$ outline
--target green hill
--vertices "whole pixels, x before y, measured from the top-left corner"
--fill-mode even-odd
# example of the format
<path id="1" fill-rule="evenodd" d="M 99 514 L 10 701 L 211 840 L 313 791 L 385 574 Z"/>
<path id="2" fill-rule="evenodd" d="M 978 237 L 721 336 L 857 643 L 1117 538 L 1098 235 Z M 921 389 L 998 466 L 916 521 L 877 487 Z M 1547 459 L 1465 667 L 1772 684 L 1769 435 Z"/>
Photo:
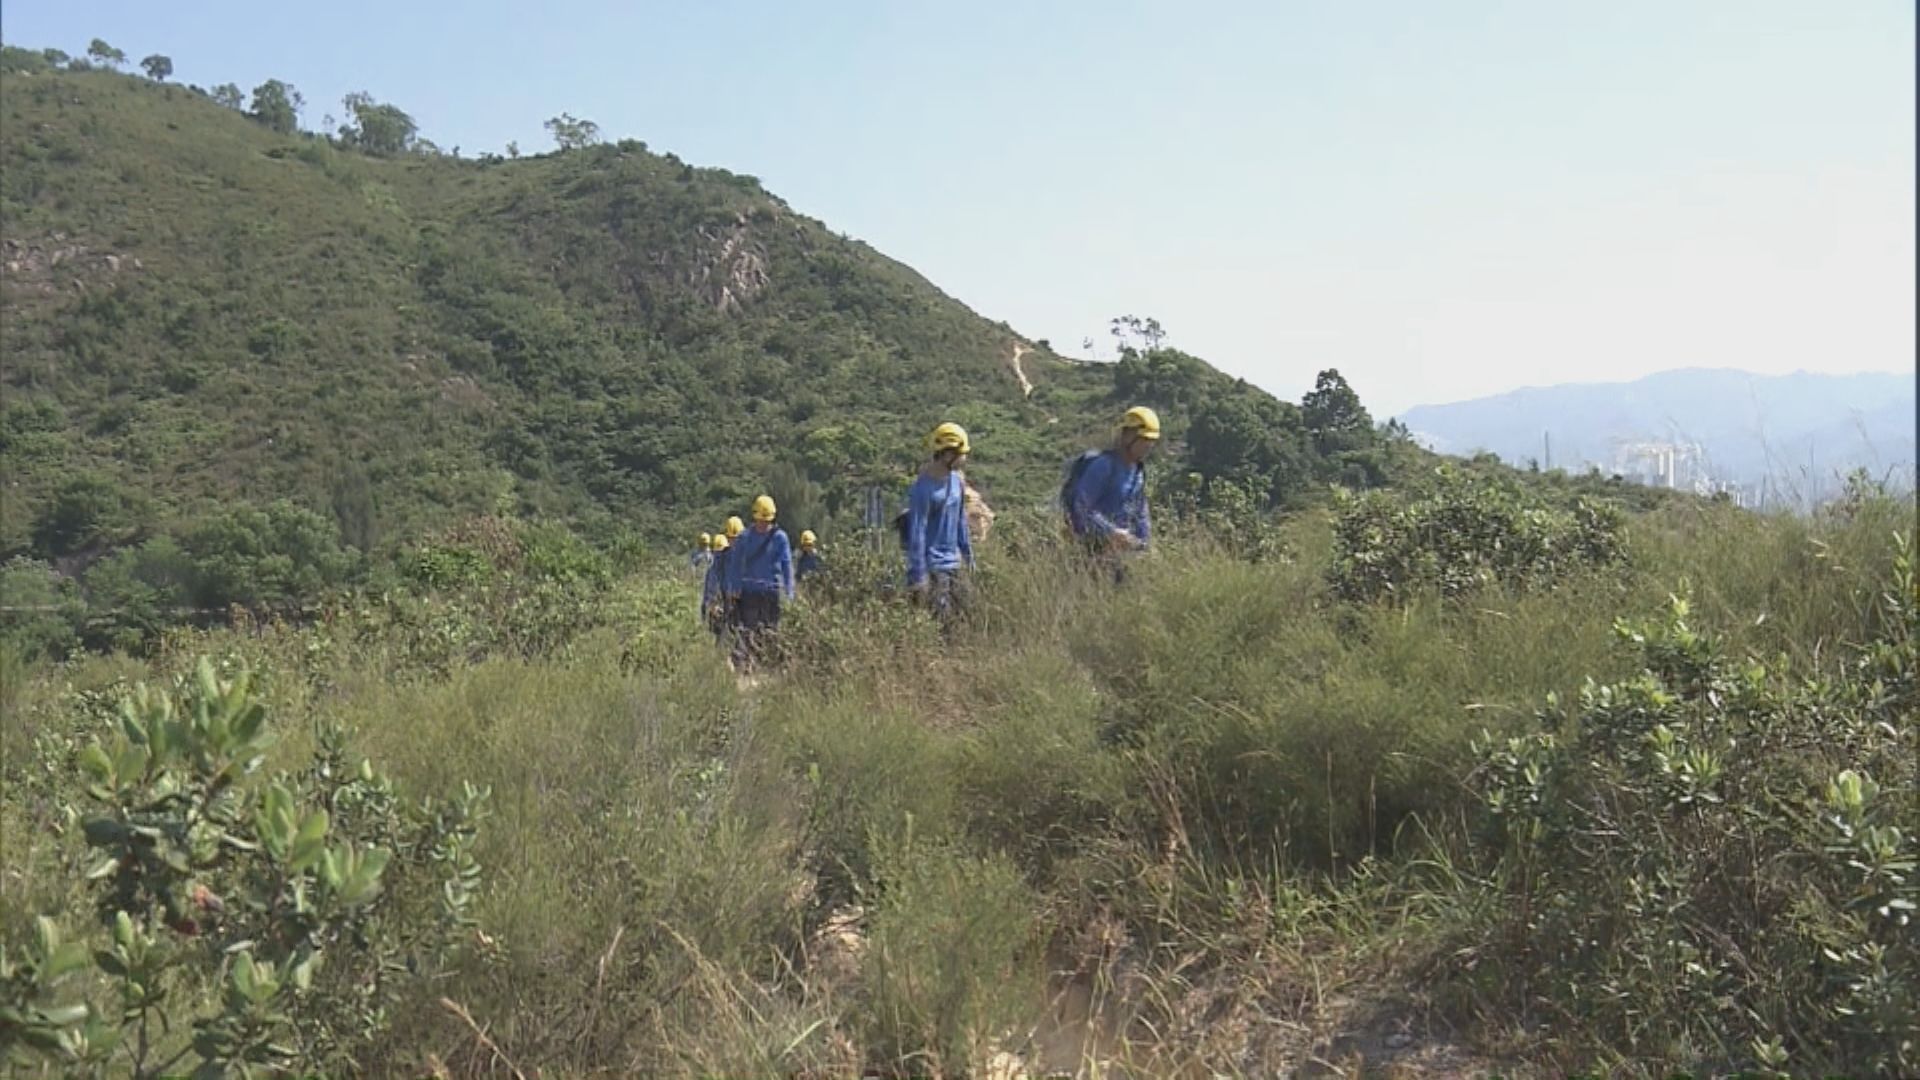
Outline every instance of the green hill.
<path id="1" fill-rule="evenodd" d="M 193 89 L 106 72 L 52 70 L 11 49 L 0 131 L 0 214 L 4 219 L 5 408 L 0 457 L 12 482 L 0 547 L 49 557 L 111 542 L 216 503 L 286 497 L 323 512 L 353 490 L 372 492 L 377 535 L 398 537 L 478 511 L 501 509 L 661 539 L 726 513 L 766 485 L 777 462 L 792 461 L 819 488 L 819 515 L 854 514 L 864 485 L 899 485 L 932 423 L 953 417 L 976 434 L 976 477 L 997 501 L 1044 498 L 1064 454 L 1098 433 L 1130 391 L 1170 410 L 1175 425 L 1205 402 L 1227 401 L 1241 418 L 1283 409 L 1267 395 L 1170 350 L 1120 366 L 1073 364 L 974 313 L 908 268 L 796 211 L 749 176 L 694 166 L 630 140 L 511 160 L 412 152 L 381 158 L 308 133 L 284 134 Z M 103 526 L 49 527 L 62 490 L 80 485 Z"/>

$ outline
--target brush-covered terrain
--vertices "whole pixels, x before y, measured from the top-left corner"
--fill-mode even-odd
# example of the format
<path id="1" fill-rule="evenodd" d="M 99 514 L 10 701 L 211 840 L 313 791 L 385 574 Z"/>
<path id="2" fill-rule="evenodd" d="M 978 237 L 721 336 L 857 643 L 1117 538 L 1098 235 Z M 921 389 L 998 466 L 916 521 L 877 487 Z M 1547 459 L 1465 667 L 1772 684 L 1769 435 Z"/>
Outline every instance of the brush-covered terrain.
<path id="1" fill-rule="evenodd" d="M 466 580 L 409 600 L 344 604 L 318 623 L 173 631 L 150 657 L 86 656 L 6 672 L 3 1039 L 28 1075 L 159 1075 L 158 1064 L 214 1060 L 342 1074 L 485 1076 L 684 1075 L 1435 1075 L 1911 1075 L 1916 1061 L 1916 609 L 1911 504 L 1866 495 L 1813 518 L 1765 518 L 1710 503 L 1632 514 L 1558 508 L 1524 490 L 1456 475 L 1262 526 L 1254 546 L 1224 547 L 1207 527 L 1177 527 L 1121 590 L 1082 572 L 1036 521 L 1005 521 L 983 548 L 979 607 L 950 644 L 922 613 L 874 590 L 890 560 L 839 548 L 786 623 L 781 668 L 744 689 L 696 624 L 692 578 L 667 567 L 597 578 L 552 550 L 540 529 L 503 519 L 469 523 L 431 551 Z M 563 618 L 504 582 L 575 574 Z"/>
<path id="2" fill-rule="evenodd" d="M 1862 481 L 1815 515 L 1773 517 L 1608 482 L 1434 458 L 1373 421 L 1333 371 L 1301 403 L 1279 402 L 1151 339 L 1112 367 L 1074 366 L 973 315 L 910 272 L 794 213 L 753 182 L 624 143 L 482 162 L 282 132 L 203 93 L 7 50 L 0 113 L 0 210 L 6 243 L 0 693 L 0 1055 L 14 1075 L 749 1076 L 1912 1075 L 1920 1071 L 1920 680 L 1913 504 Z M 902 596 L 893 541 L 855 530 L 865 487 L 900 488 L 930 424 L 951 416 L 974 432 L 973 477 L 998 504 L 969 614 L 950 639 Z M 771 671 L 740 681 L 702 629 L 681 546 L 762 488 L 777 492 L 788 527 L 821 525 L 826 567 L 789 611 Z M 1169 421 L 1153 482 L 1156 542 L 1122 587 L 1086 570 L 1043 503 L 1063 461 L 1138 401 Z"/>

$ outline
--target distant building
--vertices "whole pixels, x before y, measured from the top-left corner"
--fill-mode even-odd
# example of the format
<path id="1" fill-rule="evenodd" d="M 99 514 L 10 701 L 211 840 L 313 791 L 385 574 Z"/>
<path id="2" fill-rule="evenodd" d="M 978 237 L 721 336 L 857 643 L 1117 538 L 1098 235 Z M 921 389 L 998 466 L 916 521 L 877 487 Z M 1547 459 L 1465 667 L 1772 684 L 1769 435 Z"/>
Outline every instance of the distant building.
<path id="1" fill-rule="evenodd" d="M 1653 439 L 1615 440 L 1610 472 L 1623 478 L 1649 486 L 1688 492 L 1702 496 L 1725 494 L 1738 505 L 1748 507 L 1758 502 L 1741 484 L 1715 477 L 1703 448 L 1698 443 Z"/>

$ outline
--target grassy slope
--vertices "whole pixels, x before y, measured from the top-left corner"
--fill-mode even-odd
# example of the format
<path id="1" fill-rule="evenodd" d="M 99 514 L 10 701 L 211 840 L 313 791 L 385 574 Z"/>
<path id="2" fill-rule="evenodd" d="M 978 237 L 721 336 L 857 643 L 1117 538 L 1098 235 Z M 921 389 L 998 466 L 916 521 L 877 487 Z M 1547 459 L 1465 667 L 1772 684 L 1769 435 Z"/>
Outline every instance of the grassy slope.
<path id="1" fill-rule="evenodd" d="M 1430 988 L 1429 964 L 1455 961 L 1454 942 L 1499 913 L 1465 780 L 1475 734 L 1522 732 L 1550 692 L 1570 700 L 1585 677 L 1621 679 L 1636 666 L 1612 634 L 1613 616 L 1657 611 L 1668 590 L 1687 582 L 1701 627 L 1726 634 L 1736 654 L 1791 656 L 1797 671 L 1825 671 L 1874 630 L 1873 604 L 1909 506 L 1884 503 L 1852 522 L 1757 518 L 1723 507 L 1675 506 L 1634 519 L 1632 569 L 1580 578 L 1549 594 L 1485 593 L 1459 605 L 1419 597 L 1403 609 L 1344 607 L 1327 595 L 1325 521 L 1307 514 L 1288 526 L 1296 560 L 1249 566 L 1191 538 L 1171 544 L 1126 592 L 1092 588 L 1050 559 L 988 550 L 972 629 L 948 646 L 913 612 L 865 601 L 798 608 L 788 626 L 794 664 L 757 693 L 743 694 L 679 607 L 653 602 L 690 585 L 636 579 L 616 592 L 650 613 L 584 641 L 570 659 L 490 659 L 431 678 L 344 625 L 246 637 L 225 630 L 191 638 L 149 666 L 98 657 L 15 681 L 9 760 L 31 763 L 30 741 L 97 727 L 70 692 L 179 668 L 198 649 L 247 659 L 265 678 L 292 765 L 313 719 L 340 721 L 413 792 L 450 795 L 464 779 L 492 785 L 498 814 L 483 834 L 488 883 L 481 923 L 505 951 L 437 989 L 470 1007 L 514 1061 L 560 1074 L 758 1075 L 813 1066 L 839 1076 L 858 1061 L 981 1062 L 1001 1021 L 1020 1026 L 1048 1014 L 1039 987 L 1100 996 L 1109 1040 L 1136 1014 L 1135 1045 L 1102 1051 L 1155 1076 L 1204 1065 L 1203 1075 L 1267 1075 L 1338 1046 L 1410 1068 L 1502 1057 L 1507 1075 L 1553 1075 L 1620 1055 L 1691 1068 L 1704 1059 L 1610 1042 L 1614 1034 L 1560 1024 L 1543 1033 L 1453 987 Z M 29 912 L 70 908 L 79 843 L 33 825 L 54 808 L 33 799 L 12 806 L 5 868 L 26 881 L 0 913 L 13 934 Z M 498 1064 L 462 1025 L 424 998 L 402 1017 L 388 1071 L 435 1053 L 459 1075 L 484 1075 Z M 837 957 L 822 925 L 856 900 L 865 956 Z M 617 661 L 630 642 L 655 658 L 640 672 Z M 1071 1048 L 1083 1033 L 1069 1025 L 1046 1036 Z M 1018 915 L 986 925 L 980 906 Z M 1414 1043 L 1386 1041 L 1410 1025 Z"/>
<path id="2" fill-rule="evenodd" d="M 515 499 L 531 509 L 616 519 L 644 530 L 717 510 L 756 489 L 765 466 L 817 429 L 855 427 L 873 449 L 827 463 L 828 479 L 892 478 L 908 465 L 919 434 L 946 415 L 975 427 L 996 481 L 1024 496 L 1044 489 L 1080 413 L 1110 391 L 1107 373 L 1032 354 L 1025 364 L 1042 393 L 1025 401 L 1006 363 L 1017 335 L 977 316 L 908 269 L 793 212 L 749 178 L 689 166 L 631 143 L 493 164 L 443 158 L 367 159 L 305 136 L 284 138 L 187 90 L 102 72 L 8 74 L 0 127 L 0 215 L 16 268 L 5 276 L 7 469 L 19 481 L 0 538 L 17 548 L 37 498 L 59 479 L 93 469 L 151 496 L 160 519 L 210 498 L 291 494 L 324 506 L 327 477 L 345 462 L 370 474 L 390 531 Z M 751 295 L 723 314 L 712 284 L 742 271 Z"/>

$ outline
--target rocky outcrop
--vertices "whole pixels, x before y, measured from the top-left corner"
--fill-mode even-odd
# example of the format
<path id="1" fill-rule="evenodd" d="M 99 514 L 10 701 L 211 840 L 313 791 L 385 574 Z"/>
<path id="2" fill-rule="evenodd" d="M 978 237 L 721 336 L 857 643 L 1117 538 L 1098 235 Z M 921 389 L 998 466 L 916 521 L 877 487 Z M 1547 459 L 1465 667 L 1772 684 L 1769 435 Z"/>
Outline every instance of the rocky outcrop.
<path id="1" fill-rule="evenodd" d="M 765 288 L 770 281 L 766 248 L 751 234 L 748 217 L 741 213 L 729 227 L 703 226 L 698 230 L 702 248 L 686 272 L 684 283 L 695 291 L 704 303 L 723 313 L 738 309 Z"/>
<path id="2" fill-rule="evenodd" d="M 11 237 L 0 241 L 0 270 L 4 270 L 4 282 L 13 289 L 50 296 L 65 287 L 84 292 L 90 281 L 127 272 L 145 270 L 142 261 L 119 253 L 94 249 L 73 240 L 64 233 L 56 232 L 35 241 Z"/>

